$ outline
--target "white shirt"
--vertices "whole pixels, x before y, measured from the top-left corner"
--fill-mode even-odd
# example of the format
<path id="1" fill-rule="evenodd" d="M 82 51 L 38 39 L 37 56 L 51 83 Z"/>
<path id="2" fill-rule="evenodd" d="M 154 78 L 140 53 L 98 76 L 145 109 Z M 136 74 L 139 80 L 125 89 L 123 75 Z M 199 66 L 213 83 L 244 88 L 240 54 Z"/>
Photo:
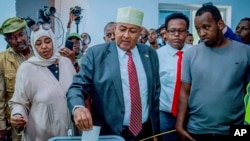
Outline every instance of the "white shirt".
<path id="1" fill-rule="evenodd" d="M 146 122 L 148 118 L 149 114 L 148 95 L 148 90 L 146 73 L 145 72 L 137 47 L 136 47 L 131 50 L 131 51 L 133 59 L 137 72 L 138 80 L 140 89 L 140 93 L 142 109 L 142 123 Z M 118 53 L 118 57 L 120 66 L 120 70 L 122 83 L 123 94 L 125 107 L 125 113 L 123 125 L 129 126 L 130 122 L 131 105 L 130 94 L 129 82 L 128 73 L 127 63 L 128 61 L 128 55 L 126 55 L 126 51 L 123 50 L 118 47 L 117 46 Z"/>
<path id="2" fill-rule="evenodd" d="M 174 93 L 175 85 L 176 81 L 177 65 L 178 57 L 176 54 L 179 50 L 171 46 L 169 45 L 171 44 L 166 44 L 166 45 L 156 50 L 158 55 L 159 61 L 159 72 L 161 85 L 160 100 L 160 110 L 166 112 L 171 113 L 172 106 Z M 185 52 L 185 50 L 193 46 L 186 44 L 185 44 L 181 51 Z"/>

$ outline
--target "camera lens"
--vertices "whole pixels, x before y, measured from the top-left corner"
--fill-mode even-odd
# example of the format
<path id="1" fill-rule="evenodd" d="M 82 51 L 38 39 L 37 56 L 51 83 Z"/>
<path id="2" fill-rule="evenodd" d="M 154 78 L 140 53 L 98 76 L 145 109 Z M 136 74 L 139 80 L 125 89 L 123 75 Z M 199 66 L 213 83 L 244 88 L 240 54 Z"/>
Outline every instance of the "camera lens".
<path id="1" fill-rule="evenodd" d="M 80 16 L 81 14 L 81 7 L 77 6 L 73 8 L 73 11 L 72 11 L 75 16 Z"/>
<path id="2" fill-rule="evenodd" d="M 38 22 L 43 23 L 50 23 L 50 19 L 52 15 L 53 17 L 54 13 L 55 15 L 56 9 L 55 7 L 51 7 L 45 6 L 41 9 L 39 9 L 37 15 L 38 13 L 38 19 L 42 19 Z"/>
<path id="3" fill-rule="evenodd" d="M 49 7 L 51 8 L 45 8 L 44 10 L 44 14 L 47 18 L 48 17 L 52 15 L 56 12 L 56 9 L 53 7 Z"/>
<path id="4" fill-rule="evenodd" d="M 76 9 L 75 11 L 75 15 L 80 15 L 80 10 Z"/>

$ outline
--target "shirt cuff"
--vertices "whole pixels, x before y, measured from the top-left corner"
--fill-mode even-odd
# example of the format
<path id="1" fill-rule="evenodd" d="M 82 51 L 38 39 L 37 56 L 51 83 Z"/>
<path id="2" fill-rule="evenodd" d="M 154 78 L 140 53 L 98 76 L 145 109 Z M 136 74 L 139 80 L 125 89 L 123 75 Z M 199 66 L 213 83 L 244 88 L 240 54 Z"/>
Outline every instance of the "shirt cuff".
<path id="1" fill-rule="evenodd" d="M 74 115 L 74 112 L 76 108 L 84 108 L 86 107 L 81 105 L 78 105 L 74 106 L 74 107 L 72 111 L 72 115 Z"/>

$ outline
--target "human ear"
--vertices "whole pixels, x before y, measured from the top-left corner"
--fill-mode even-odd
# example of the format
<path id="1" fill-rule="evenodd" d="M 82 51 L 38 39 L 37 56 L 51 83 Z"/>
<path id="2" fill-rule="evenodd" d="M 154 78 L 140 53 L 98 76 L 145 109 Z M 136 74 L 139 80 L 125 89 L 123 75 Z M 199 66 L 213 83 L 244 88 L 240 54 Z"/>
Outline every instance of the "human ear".
<path id="1" fill-rule="evenodd" d="M 223 20 L 222 19 L 218 21 L 217 24 L 218 28 L 221 30 L 223 30 L 225 27 L 226 26 Z"/>

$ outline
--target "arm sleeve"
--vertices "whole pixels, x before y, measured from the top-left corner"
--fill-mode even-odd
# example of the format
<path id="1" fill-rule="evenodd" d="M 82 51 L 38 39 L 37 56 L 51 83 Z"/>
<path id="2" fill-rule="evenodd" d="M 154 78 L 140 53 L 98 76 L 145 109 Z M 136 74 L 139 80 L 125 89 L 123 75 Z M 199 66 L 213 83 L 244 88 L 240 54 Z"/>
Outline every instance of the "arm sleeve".
<path id="1" fill-rule="evenodd" d="M 8 103 L 11 110 L 11 115 L 17 114 L 21 114 L 26 120 L 28 119 L 28 115 L 30 108 L 31 98 L 32 84 L 29 83 L 27 77 L 28 79 L 27 71 L 27 67 L 26 69 L 21 65 L 18 70 L 16 77 L 15 89 L 14 93 L 12 97 Z"/>
<path id="2" fill-rule="evenodd" d="M 80 69 L 78 73 L 73 77 L 73 81 L 67 93 L 67 100 L 68 106 L 70 113 L 73 113 L 74 108 L 76 105 L 79 106 L 85 106 L 84 101 L 88 96 L 91 92 L 92 88 L 93 78 L 94 67 L 93 60 L 93 54 L 91 49 L 87 51 L 87 52 L 83 57 L 80 65 Z"/>
<path id="3" fill-rule="evenodd" d="M 70 28 L 67 28 L 66 35 L 66 39 L 69 37 L 70 33 Z"/>
<path id="4" fill-rule="evenodd" d="M 3 70 L 0 67 L 0 130 L 2 130 L 6 129 L 6 105 L 5 100 L 6 102 L 5 89 L 5 83 Z"/>
<path id="5" fill-rule="evenodd" d="M 224 36 L 227 38 L 231 40 L 234 40 L 242 43 L 242 41 L 239 37 L 239 36 L 236 35 L 232 30 L 232 29 L 227 26 L 223 29 Z"/>
<path id="6" fill-rule="evenodd" d="M 182 65 L 182 69 L 181 80 L 184 82 L 191 83 L 192 80 L 190 66 L 190 57 L 189 59 L 190 54 L 189 56 L 190 52 L 188 51 L 186 51 L 183 55 Z"/>
<path id="7" fill-rule="evenodd" d="M 158 115 L 159 115 L 159 112 L 160 100 L 159 100 L 161 88 L 160 80 L 159 69 L 159 61 L 157 53 L 155 52 L 156 55 L 155 55 L 157 59 L 155 59 L 156 70 L 157 74 L 156 72 L 155 77 L 156 75 L 155 80 L 155 84 L 154 99 L 154 105 L 156 109 L 155 112 L 156 110 L 155 114 Z M 159 130 L 160 124 L 160 117 L 157 116 L 156 122 L 153 124 L 156 124 L 155 129 L 153 131 L 154 134 L 156 134 L 160 133 L 160 128 Z"/>

